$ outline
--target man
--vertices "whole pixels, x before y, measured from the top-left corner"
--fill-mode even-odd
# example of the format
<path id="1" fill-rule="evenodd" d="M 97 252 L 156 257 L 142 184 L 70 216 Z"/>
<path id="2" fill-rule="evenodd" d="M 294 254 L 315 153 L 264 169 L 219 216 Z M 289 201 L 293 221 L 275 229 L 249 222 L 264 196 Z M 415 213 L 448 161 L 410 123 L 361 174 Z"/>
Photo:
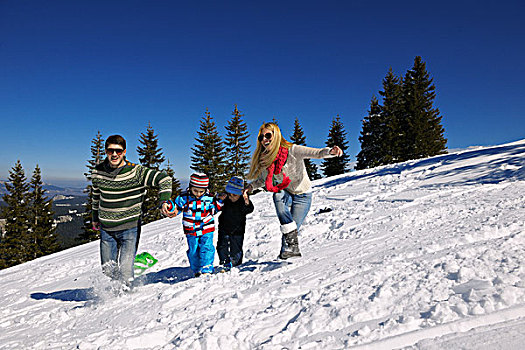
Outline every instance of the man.
<path id="1" fill-rule="evenodd" d="M 126 141 L 121 135 L 113 135 L 107 138 L 105 145 L 106 159 L 95 167 L 92 173 L 93 198 L 92 207 L 92 222 L 94 230 L 100 230 L 100 247 L 101 261 L 103 273 L 113 279 L 120 280 L 125 290 L 130 290 L 134 278 L 133 267 L 140 231 L 140 218 L 142 214 L 142 206 L 145 196 L 147 187 L 155 187 L 159 189 L 159 199 L 162 204 L 161 211 L 165 216 L 172 216 L 165 202 L 171 197 L 172 182 L 171 177 L 164 173 L 131 163 L 126 160 Z"/>

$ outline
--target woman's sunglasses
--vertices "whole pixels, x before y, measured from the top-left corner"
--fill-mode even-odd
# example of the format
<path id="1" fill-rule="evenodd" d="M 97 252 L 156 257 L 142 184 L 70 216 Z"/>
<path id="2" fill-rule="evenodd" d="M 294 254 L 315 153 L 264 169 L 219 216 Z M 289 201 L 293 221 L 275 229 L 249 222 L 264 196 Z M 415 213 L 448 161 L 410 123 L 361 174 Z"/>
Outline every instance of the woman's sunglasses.
<path id="1" fill-rule="evenodd" d="M 120 149 L 113 148 L 110 148 L 106 149 L 106 154 L 111 155 L 115 152 L 116 153 L 118 154 L 116 155 L 120 155 L 122 154 L 124 150 L 119 148 Z"/>
<path id="2" fill-rule="evenodd" d="M 269 140 L 271 140 L 273 135 L 271 135 L 273 134 L 269 132 L 263 135 L 264 134 L 262 134 L 258 136 L 258 141 L 260 142 L 265 138 Z"/>

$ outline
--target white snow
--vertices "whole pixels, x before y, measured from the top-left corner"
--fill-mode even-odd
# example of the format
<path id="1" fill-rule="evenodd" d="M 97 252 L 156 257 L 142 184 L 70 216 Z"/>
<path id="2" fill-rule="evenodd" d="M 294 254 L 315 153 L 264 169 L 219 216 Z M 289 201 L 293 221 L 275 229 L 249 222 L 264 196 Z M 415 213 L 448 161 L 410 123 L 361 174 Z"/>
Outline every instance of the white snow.
<path id="1" fill-rule="evenodd" d="M 276 259 L 280 245 L 279 228 L 270 193 L 261 193 L 252 197 L 256 210 L 248 219 L 245 243 L 245 265 L 230 272 L 193 279 L 189 270 L 180 218 L 161 220 L 144 227 L 139 251 L 149 251 L 160 261 L 131 294 L 116 296 L 106 289 L 111 285 L 100 271 L 98 241 L 0 271 L 0 348 L 5 349 L 369 349 L 522 349 L 525 339 L 525 140 L 500 146 L 470 149 L 446 155 L 342 175 L 316 181 L 313 189 L 314 202 L 300 234 L 303 258 L 283 263 Z M 324 208 L 332 208 L 331 212 L 319 213 Z"/>

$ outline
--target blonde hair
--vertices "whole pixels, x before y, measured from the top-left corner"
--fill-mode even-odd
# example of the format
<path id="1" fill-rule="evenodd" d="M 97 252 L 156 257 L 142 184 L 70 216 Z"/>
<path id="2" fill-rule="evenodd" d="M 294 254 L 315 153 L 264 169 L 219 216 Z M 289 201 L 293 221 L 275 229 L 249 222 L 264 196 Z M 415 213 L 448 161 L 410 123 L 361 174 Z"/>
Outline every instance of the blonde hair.
<path id="1" fill-rule="evenodd" d="M 262 171 L 271 165 L 277 156 L 280 146 L 289 149 L 292 145 L 292 143 L 288 142 L 282 135 L 279 127 L 275 123 L 271 122 L 262 125 L 259 130 L 257 137 L 257 145 L 252 157 L 250 165 L 250 170 L 247 176 L 247 179 L 253 180 L 259 177 Z M 272 132 L 273 136 L 271 141 L 267 148 L 264 148 L 258 139 L 265 128 Z"/>

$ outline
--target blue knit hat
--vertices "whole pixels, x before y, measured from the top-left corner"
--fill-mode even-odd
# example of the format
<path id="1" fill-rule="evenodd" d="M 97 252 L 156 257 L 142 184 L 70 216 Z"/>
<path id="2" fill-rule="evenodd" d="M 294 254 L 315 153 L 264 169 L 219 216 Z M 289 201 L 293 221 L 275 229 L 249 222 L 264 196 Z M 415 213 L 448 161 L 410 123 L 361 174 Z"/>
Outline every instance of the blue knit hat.
<path id="1" fill-rule="evenodd" d="M 227 192 L 232 194 L 241 195 L 243 194 L 244 186 L 244 182 L 242 178 L 235 176 L 228 181 L 228 182 L 225 189 L 226 191 Z"/>

